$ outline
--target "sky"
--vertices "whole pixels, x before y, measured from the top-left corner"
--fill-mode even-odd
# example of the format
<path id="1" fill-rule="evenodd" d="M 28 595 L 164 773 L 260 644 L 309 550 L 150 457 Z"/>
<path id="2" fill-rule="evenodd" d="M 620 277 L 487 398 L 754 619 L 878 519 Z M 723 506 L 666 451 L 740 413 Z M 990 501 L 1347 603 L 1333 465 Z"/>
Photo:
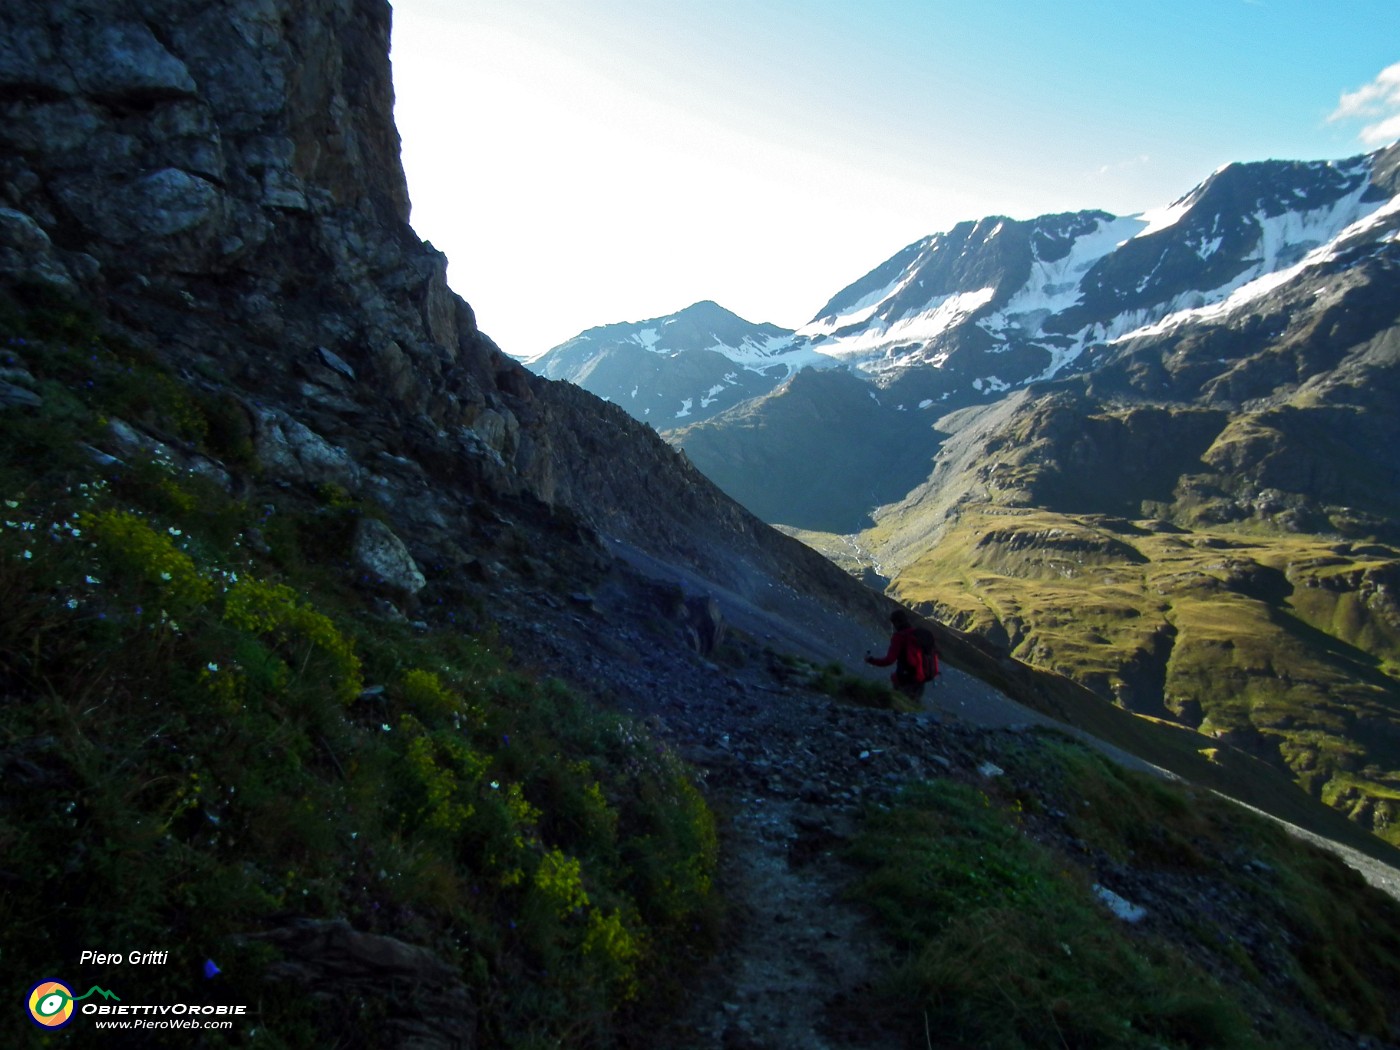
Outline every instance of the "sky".
<path id="1" fill-rule="evenodd" d="M 474 306 L 480 328 L 512 356 L 532 357 L 595 325 L 653 318 L 709 298 L 748 319 L 798 328 L 835 294 L 908 244 L 966 221 L 998 214 L 1018 219 L 1091 207 L 1125 216 L 1169 204 L 1228 162 L 1270 159 L 1317 160 L 1351 157 L 1400 139 L 1400 0 L 757 0 L 392 0 L 395 108 L 416 233 L 447 255 L 449 285 Z"/>

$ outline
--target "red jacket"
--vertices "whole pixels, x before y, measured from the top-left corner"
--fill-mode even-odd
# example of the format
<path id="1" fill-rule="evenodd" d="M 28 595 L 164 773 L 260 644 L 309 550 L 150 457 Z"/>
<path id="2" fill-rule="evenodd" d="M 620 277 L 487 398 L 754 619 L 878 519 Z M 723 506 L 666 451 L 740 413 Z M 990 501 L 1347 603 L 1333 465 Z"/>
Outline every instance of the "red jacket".
<path id="1" fill-rule="evenodd" d="M 932 677 L 932 668 L 927 669 L 923 668 L 923 654 L 916 641 L 915 631 L 913 627 L 895 631 L 891 637 L 889 649 L 883 658 L 869 657 L 868 662 L 876 666 L 898 665 L 892 677 L 892 681 L 919 682 Z"/>

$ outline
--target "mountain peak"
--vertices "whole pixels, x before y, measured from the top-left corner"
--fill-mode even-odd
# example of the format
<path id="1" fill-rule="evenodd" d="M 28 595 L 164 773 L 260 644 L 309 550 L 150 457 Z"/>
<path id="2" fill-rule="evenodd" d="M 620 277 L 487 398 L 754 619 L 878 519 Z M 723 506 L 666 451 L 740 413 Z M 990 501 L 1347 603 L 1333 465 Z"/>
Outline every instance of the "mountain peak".
<path id="1" fill-rule="evenodd" d="M 793 331 L 775 325 L 748 321 L 712 300 L 701 300 L 672 314 L 635 322 L 620 322 L 593 328 L 527 362 L 530 369 L 549 378 L 570 381 L 609 401 L 617 403 L 635 417 L 662 428 L 702 420 L 747 399 L 764 394 L 791 372 L 788 363 L 776 359 L 791 347 Z"/>
<path id="2" fill-rule="evenodd" d="M 1020 220 L 993 214 L 914 241 L 830 298 L 814 318 L 795 332 L 745 320 L 712 300 L 701 300 L 667 316 L 591 329 L 534 360 L 530 367 L 552 378 L 572 379 L 653 423 L 659 418 L 695 422 L 702 405 L 717 411 L 735 403 L 724 391 L 765 394 L 777 380 L 801 367 L 851 365 L 886 384 L 915 370 L 919 392 L 910 403 L 952 407 L 975 403 L 1083 368 L 1083 354 L 1160 325 L 1173 325 L 1297 278 L 1299 265 L 1322 260 L 1348 229 L 1380 211 L 1399 190 L 1393 149 L 1337 161 L 1259 161 L 1225 164 L 1166 207 L 1121 218 L 1101 209 L 1064 212 Z M 623 368 L 620 356 L 646 351 L 649 358 Z M 664 404 L 647 398 L 659 385 L 672 388 Z M 717 356 L 702 368 L 696 363 L 701 350 Z M 678 388 L 669 376 L 678 369 L 688 377 Z M 614 359 L 607 370 L 598 364 L 605 355 Z"/>
<path id="3" fill-rule="evenodd" d="M 715 318 L 727 321 L 735 321 L 748 324 L 746 320 L 712 300 L 706 299 L 692 304 L 667 317 L 679 319 L 683 318 L 695 320 L 703 318 Z"/>

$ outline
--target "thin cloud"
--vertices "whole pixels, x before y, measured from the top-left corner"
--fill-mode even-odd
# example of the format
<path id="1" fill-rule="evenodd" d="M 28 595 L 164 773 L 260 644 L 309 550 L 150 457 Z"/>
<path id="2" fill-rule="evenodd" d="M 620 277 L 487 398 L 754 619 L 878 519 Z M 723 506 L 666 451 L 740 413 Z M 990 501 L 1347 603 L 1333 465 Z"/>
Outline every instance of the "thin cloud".
<path id="1" fill-rule="evenodd" d="M 1149 154 L 1141 154 L 1137 156 L 1102 165 L 1096 170 L 1095 175 L 1104 176 L 1127 170 L 1144 167 L 1152 162 Z"/>
<path id="2" fill-rule="evenodd" d="M 1337 109 L 1327 118 L 1331 122 L 1346 120 L 1367 120 L 1358 137 L 1367 145 L 1380 146 L 1400 137 L 1400 63 L 1395 63 L 1380 72 L 1372 82 L 1355 91 L 1342 93 Z"/>

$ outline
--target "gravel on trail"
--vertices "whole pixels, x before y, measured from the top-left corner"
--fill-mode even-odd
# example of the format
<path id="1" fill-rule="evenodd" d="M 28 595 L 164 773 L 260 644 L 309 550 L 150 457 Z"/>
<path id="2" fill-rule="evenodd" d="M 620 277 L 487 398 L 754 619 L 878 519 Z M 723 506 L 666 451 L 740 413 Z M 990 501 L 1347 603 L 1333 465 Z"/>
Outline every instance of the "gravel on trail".
<path id="1" fill-rule="evenodd" d="M 603 703 L 639 719 L 697 769 L 706 798 L 721 820 L 722 863 L 719 885 L 731 916 L 718 954 L 687 983 L 688 1000 L 657 1044 L 675 1050 L 887 1050 L 925 1044 L 927 1033 L 896 1030 L 879 1014 L 871 991 L 892 951 L 849 893 L 860 872 L 841 856 L 859 827 L 864 807 L 892 798 L 902 783 L 949 776 L 976 784 L 998 775 L 996 754 L 1012 738 L 1048 727 L 1078 737 L 1126 765 L 1171 776 L 1110 746 L 1022 706 L 980 681 L 949 667 L 925 694 L 921 711 L 908 713 L 854 706 L 812 689 L 811 664 L 796 663 L 788 654 L 812 650 L 809 640 L 755 608 L 727 604 L 728 640 L 707 658 L 690 649 L 644 576 L 615 572 L 603 587 L 567 597 L 536 591 L 500 592 L 495 613 L 501 632 L 526 667 L 566 679 Z M 1159 924 L 1200 919 L 1200 887 L 1167 887 L 1122 866 L 1109 865 L 1097 874 L 1125 895 L 1152 901 Z M 859 662 L 860 627 L 827 625 L 826 636 L 849 674 L 884 675 Z M 1372 863 L 1371 880 L 1395 895 L 1400 873 Z M 1214 917 L 1222 926 L 1244 921 L 1222 897 Z M 867 647 L 882 647 L 883 637 L 865 637 Z M 1320 1033 L 1318 1047 L 1340 1046 Z"/>

